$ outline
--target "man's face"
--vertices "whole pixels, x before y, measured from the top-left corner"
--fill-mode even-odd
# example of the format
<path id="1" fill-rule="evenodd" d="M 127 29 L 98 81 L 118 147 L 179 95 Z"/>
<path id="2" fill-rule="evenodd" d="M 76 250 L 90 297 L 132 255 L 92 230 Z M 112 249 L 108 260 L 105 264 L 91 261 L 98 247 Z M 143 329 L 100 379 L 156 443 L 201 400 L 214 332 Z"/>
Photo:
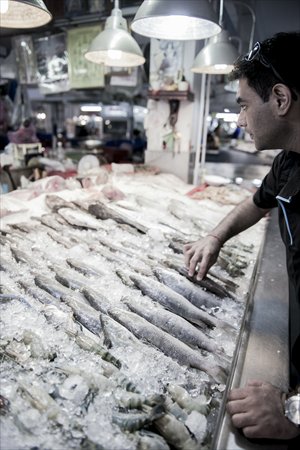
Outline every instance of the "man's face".
<path id="1" fill-rule="evenodd" d="M 270 139 L 273 132 L 273 117 L 270 105 L 270 101 L 264 102 L 254 89 L 248 85 L 247 79 L 239 79 L 239 86 L 237 94 L 237 101 L 241 108 L 238 120 L 238 126 L 243 127 L 254 141 L 255 146 L 257 150 L 262 150 L 271 148 Z"/>

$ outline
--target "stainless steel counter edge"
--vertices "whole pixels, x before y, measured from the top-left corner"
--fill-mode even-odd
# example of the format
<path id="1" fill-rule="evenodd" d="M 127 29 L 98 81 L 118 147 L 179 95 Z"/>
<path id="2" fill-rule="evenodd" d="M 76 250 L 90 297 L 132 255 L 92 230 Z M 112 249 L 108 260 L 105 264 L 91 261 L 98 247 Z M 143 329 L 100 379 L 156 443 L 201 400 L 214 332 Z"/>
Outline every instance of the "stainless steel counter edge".
<path id="1" fill-rule="evenodd" d="M 257 268 L 252 290 L 249 294 L 249 300 L 244 314 L 244 318 L 233 361 L 232 372 L 227 384 L 221 410 L 220 410 L 218 427 L 212 443 L 211 450 L 286 450 L 288 445 L 279 441 L 247 440 L 239 431 L 232 427 L 230 419 L 225 410 L 227 393 L 231 388 L 245 385 L 248 380 L 255 379 L 269 382 L 284 390 L 288 389 L 289 360 L 288 355 L 288 286 L 285 262 L 285 249 L 280 237 L 277 220 L 277 210 L 273 210 L 268 225 L 264 243 L 262 247 L 260 257 L 257 262 Z"/>

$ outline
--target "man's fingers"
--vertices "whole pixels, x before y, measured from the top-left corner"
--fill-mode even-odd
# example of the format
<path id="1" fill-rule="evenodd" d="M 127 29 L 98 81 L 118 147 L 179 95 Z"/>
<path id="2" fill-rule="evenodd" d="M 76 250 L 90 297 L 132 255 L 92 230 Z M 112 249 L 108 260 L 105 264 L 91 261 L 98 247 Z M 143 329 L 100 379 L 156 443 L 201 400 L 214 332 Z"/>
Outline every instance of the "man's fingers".
<path id="1" fill-rule="evenodd" d="M 228 401 L 241 400 L 246 398 L 247 397 L 247 393 L 245 389 L 246 388 L 235 388 L 230 391 L 228 395 Z"/>
<path id="2" fill-rule="evenodd" d="M 189 276 L 193 276 L 194 274 L 198 263 L 201 258 L 201 257 L 200 253 L 199 255 L 195 252 L 193 256 L 190 260 L 189 267 Z"/>
<path id="3" fill-rule="evenodd" d="M 236 414 L 243 413 L 246 411 L 246 406 L 244 401 L 242 400 L 237 400 L 233 401 L 229 401 L 226 405 L 226 409 L 228 413 L 232 416 Z"/>
<path id="4" fill-rule="evenodd" d="M 233 424 L 236 428 L 240 428 L 248 427 L 254 425 L 251 421 L 249 414 L 242 412 L 243 413 L 238 413 L 233 415 L 231 419 Z"/>

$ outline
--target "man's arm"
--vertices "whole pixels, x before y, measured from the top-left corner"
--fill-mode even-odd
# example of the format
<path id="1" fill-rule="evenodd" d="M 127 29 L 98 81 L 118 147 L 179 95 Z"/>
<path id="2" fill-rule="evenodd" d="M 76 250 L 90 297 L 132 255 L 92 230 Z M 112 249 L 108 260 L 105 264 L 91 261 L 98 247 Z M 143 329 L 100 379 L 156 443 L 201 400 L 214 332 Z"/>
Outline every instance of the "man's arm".
<path id="1" fill-rule="evenodd" d="M 256 206 L 252 197 L 242 202 L 235 208 L 204 238 L 193 243 L 189 243 L 184 246 L 185 265 L 189 270 L 189 276 L 193 276 L 195 272 L 198 263 L 199 263 L 197 279 L 201 280 L 207 273 L 209 269 L 216 261 L 221 248 L 227 240 L 255 224 L 263 217 L 264 217 L 270 209 L 262 209 Z"/>

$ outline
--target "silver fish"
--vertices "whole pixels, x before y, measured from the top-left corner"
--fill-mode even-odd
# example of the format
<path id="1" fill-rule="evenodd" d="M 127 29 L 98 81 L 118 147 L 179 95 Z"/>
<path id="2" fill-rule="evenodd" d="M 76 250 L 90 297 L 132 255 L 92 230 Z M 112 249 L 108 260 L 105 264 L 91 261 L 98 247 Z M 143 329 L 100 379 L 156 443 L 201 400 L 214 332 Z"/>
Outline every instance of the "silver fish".
<path id="1" fill-rule="evenodd" d="M 218 347 L 213 340 L 206 335 L 199 329 L 183 318 L 172 312 L 156 306 L 151 305 L 150 301 L 148 302 L 143 299 L 143 305 L 127 297 L 122 299 L 122 302 L 131 310 L 147 320 L 154 325 L 160 328 L 190 346 L 194 347 L 198 347 L 213 353 L 218 352 Z"/>
<path id="2" fill-rule="evenodd" d="M 80 260 L 75 258 L 67 258 L 66 261 L 70 267 L 74 268 L 75 269 L 85 275 L 94 275 L 100 277 L 104 276 L 106 271 L 102 271 L 101 268 L 97 267 L 89 262 L 87 262 L 81 259 Z"/>
<path id="3" fill-rule="evenodd" d="M 96 219 L 93 215 L 77 209 L 67 208 L 63 207 L 58 210 L 58 214 L 62 216 L 70 225 L 82 228 L 97 230 L 104 229 L 101 225 L 101 221 Z"/>
<path id="4" fill-rule="evenodd" d="M 219 283 L 217 283 L 208 276 L 207 276 L 202 280 L 197 280 L 196 277 L 189 277 L 187 268 L 182 265 L 182 258 L 177 258 L 174 256 L 166 258 L 161 262 L 167 267 L 174 270 L 192 282 L 200 286 L 204 289 L 221 298 L 227 298 L 225 297 L 233 298 L 231 293 L 230 293 Z"/>
<path id="5" fill-rule="evenodd" d="M 11 246 L 10 248 L 13 255 L 17 262 L 22 262 L 22 263 L 27 265 L 30 269 L 40 269 L 40 265 L 28 252 L 21 250 L 17 247 Z"/>
<path id="6" fill-rule="evenodd" d="M 71 208 L 75 209 L 76 208 L 74 204 L 71 202 L 65 200 L 61 197 L 57 195 L 53 194 L 49 194 L 45 196 L 45 202 L 48 207 L 53 211 L 51 212 L 56 212 L 61 208 Z"/>
<path id="7" fill-rule="evenodd" d="M 58 282 L 64 286 L 73 290 L 81 290 L 86 287 L 87 284 L 89 280 L 87 279 L 83 276 L 77 273 L 76 271 L 67 269 L 61 266 L 55 265 L 51 265 L 51 269 L 55 272 L 55 278 Z"/>
<path id="8" fill-rule="evenodd" d="M 47 229 L 47 233 L 51 238 L 52 240 L 58 243 L 68 249 L 72 248 L 75 245 L 81 241 L 79 239 L 76 241 L 75 241 L 66 236 L 60 232 L 59 232 L 49 229 L 48 231 Z"/>
<path id="9" fill-rule="evenodd" d="M 0 270 L 8 273 L 12 274 L 16 273 L 17 269 L 14 266 L 13 262 L 11 261 L 7 258 L 3 256 L 3 252 L 0 250 L 1 255 L 0 264 Z"/>
<path id="10" fill-rule="evenodd" d="M 50 294 L 54 297 L 58 299 L 61 299 L 64 295 L 68 295 L 72 293 L 72 291 L 61 284 L 53 278 L 42 275 L 37 275 L 34 277 L 34 281 L 36 285 Z M 81 295 L 81 302 L 83 298 Z M 79 297 L 79 293 L 77 296 Z"/>
<path id="11" fill-rule="evenodd" d="M 101 331 L 101 325 L 100 321 L 99 314 L 96 310 L 89 305 L 84 302 L 77 297 L 67 294 L 61 295 L 61 300 L 64 302 L 72 309 L 75 319 L 79 322 L 90 331 L 96 335 L 100 335 Z"/>
<path id="12" fill-rule="evenodd" d="M 221 327 L 225 329 L 231 329 L 232 327 L 226 323 L 206 312 L 199 309 L 193 305 L 185 298 L 168 287 L 149 277 L 147 278 L 133 273 L 130 277 L 141 291 L 146 295 L 157 301 L 163 306 L 178 315 L 179 315 L 203 328 L 207 326 L 214 327 Z"/>
<path id="13" fill-rule="evenodd" d="M 158 268 L 153 271 L 160 281 L 161 282 L 186 298 L 194 305 L 198 307 L 205 306 L 209 308 L 221 307 L 222 303 L 220 299 L 214 296 L 201 288 L 201 287 L 194 284 L 186 278 L 174 271 L 162 268 Z"/>
<path id="14" fill-rule="evenodd" d="M 56 213 L 52 213 L 50 214 L 44 214 L 40 217 L 40 221 L 43 225 L 56 231 L 60 230 L 63 226 L 67 224 L 67 223 L 63 218 L 63 217 Z"/>
<path id="15" fill-rule="evenodd" d="M 89 213 L 100 219 L 104 220 L 111 219 L 119 223 L 126 224 L 131 226 L 139 231 L 144 234 L 149 230 L 144 226 L 135 221 L 132 220 L 128 217 L 117 212 L 103 203 L 99 201 L 96 203 L 90 204 L 88 208 Z"/>
<path id="16" fill-rule="evenodd" d="M 53 304 L 58 305 L 59 303 L 56 297 L 53 296 L 43 289 L 42 289 L 38 287 L 34 284 L 26 280 L 19 280 L 18 283 L 19 284 L 24 288 L 25 292 L 26 292 L 34 298 L 41 302 L 42 304 L 49 305 Z"/>
<path id="17" fill-rule="evenodd" d="M 198 369 L 204 371 L 209 375 L 217 382 L 224 383 L 227 377 L 223 369 L 216 365 L 214 366 L 206 361 L 206 358 L 202 356 L 188 346 L 159 328 L 153 325 L 143 318 L 132 312 L 123 310 L 119 308 L 110 308 L 109 313 L 112 317 L 130 330 L 137 337 L 145 340 L 168 356 L 176 360 L 179 364 Z"/>
<path id="18" fill-rule="evenodd" d="M 97 291 L 89 287 L 83 287 L 81 291 L 87 300 L 94 309 L 103 313 L 107 313 L 108 308 L 111 306 L 109 301 L 104 295 Z"/>
<path id="19" fill-rule="evenodd" d="M 102 327 L 104 335 L 104 343 L 108 348 L 116 346 L 116 347 L 120 346 L 129 345 L 138 347 L 143 345 L 129 330 L 111 317 L 105 314 L 100 314 L 100 320 Z"/>

